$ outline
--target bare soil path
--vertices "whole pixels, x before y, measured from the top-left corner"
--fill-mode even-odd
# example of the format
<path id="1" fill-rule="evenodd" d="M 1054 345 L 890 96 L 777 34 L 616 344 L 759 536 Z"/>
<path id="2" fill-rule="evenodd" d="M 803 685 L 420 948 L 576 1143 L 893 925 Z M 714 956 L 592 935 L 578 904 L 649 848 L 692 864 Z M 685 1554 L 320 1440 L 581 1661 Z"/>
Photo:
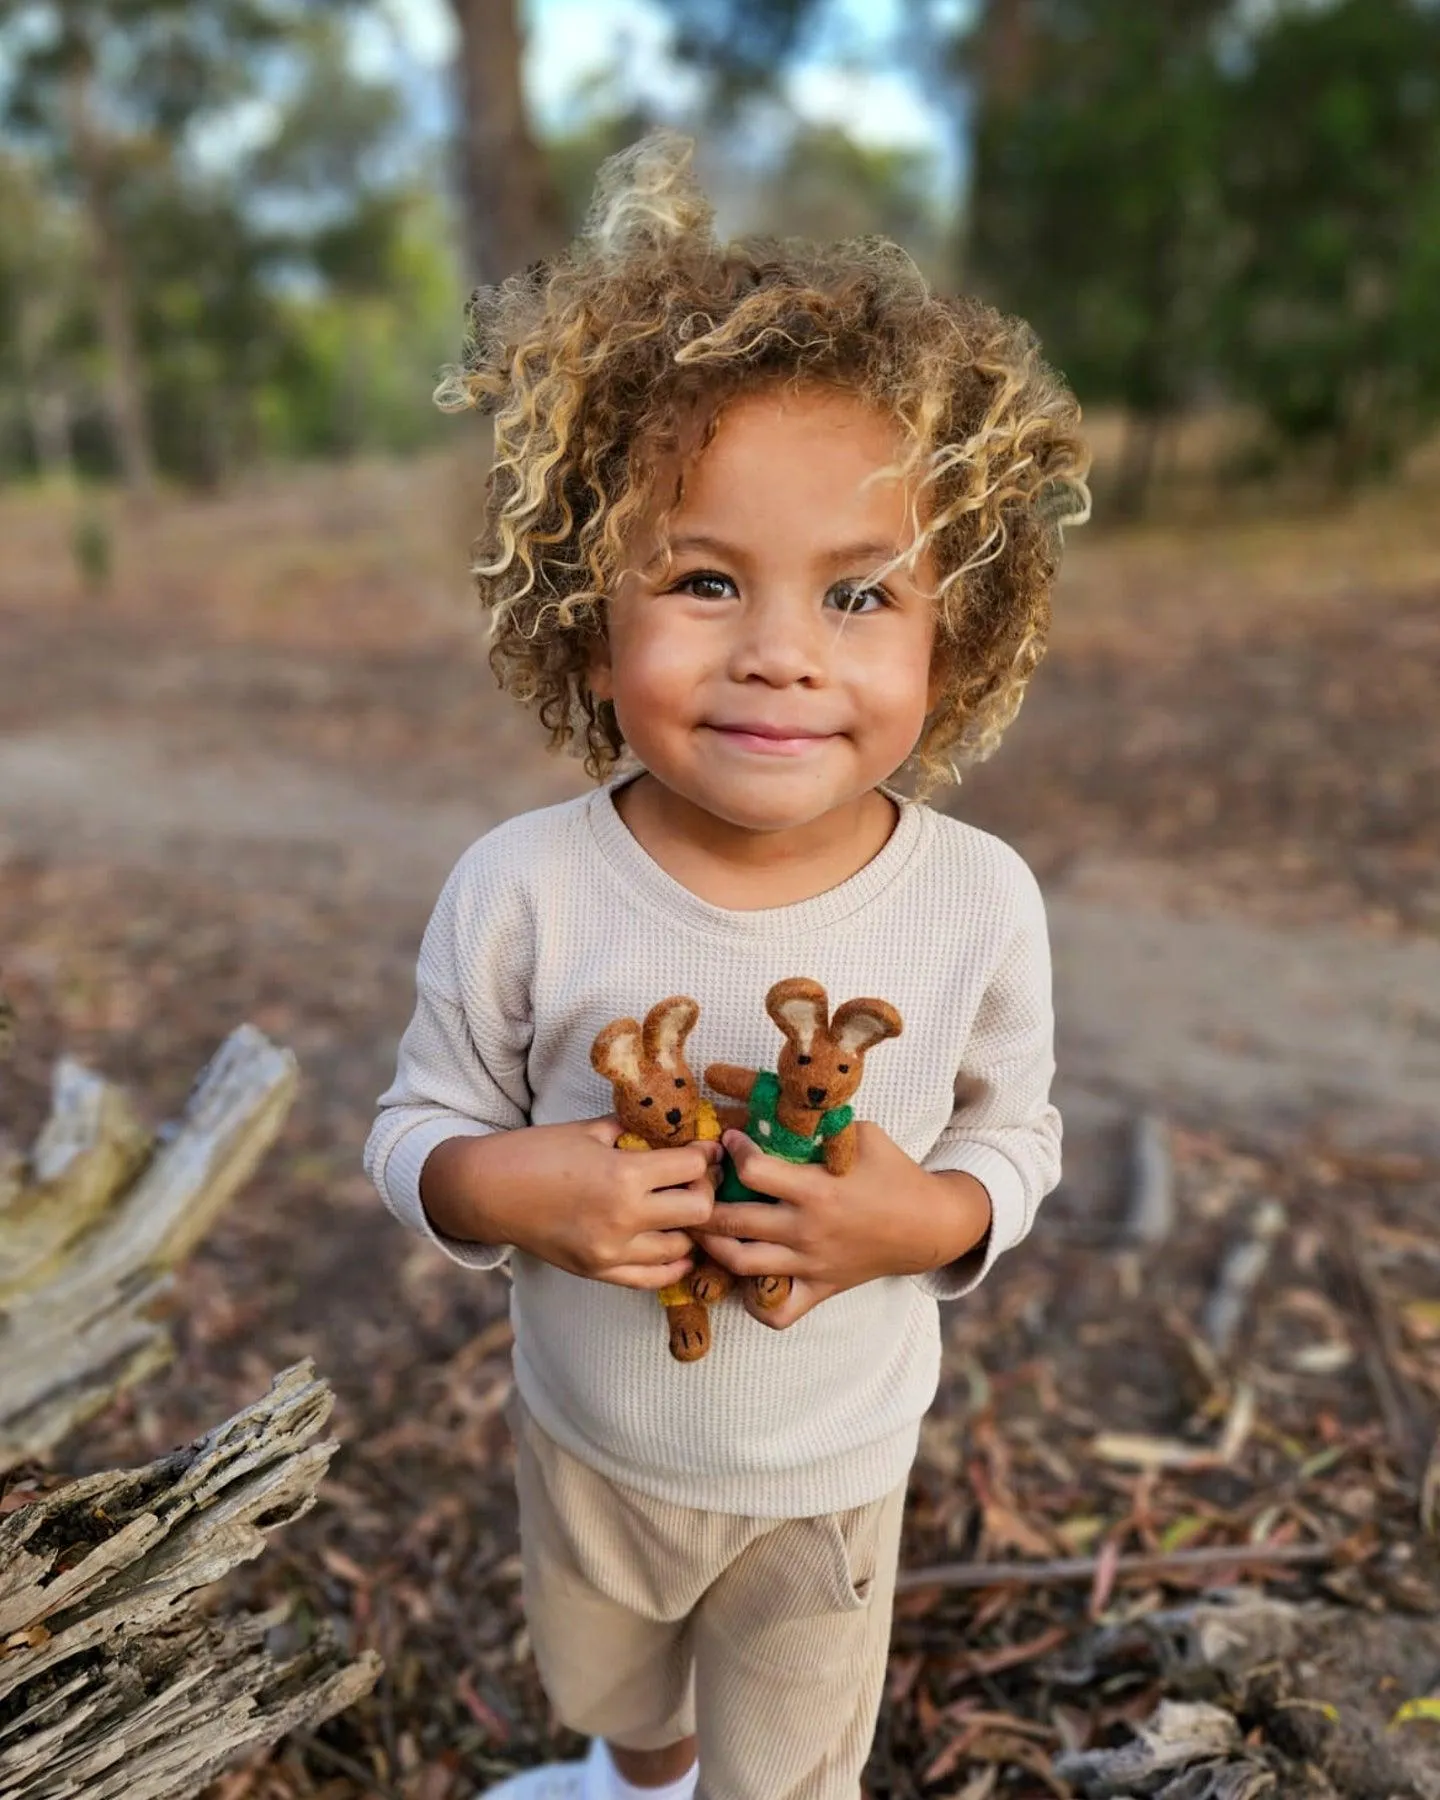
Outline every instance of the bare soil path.
<path id="1" fill-rule="evenodd" d="M 1110 1107 L 1149 1108 L 1254 1134 L 1303 1133 L 1321 1125 L 1338 1140 L 1408 1149 L 1440 1140 L 1440 942 L 1425 938 L 1390 939 L 1331 925 L 1287 927 L 1227 916 L 1184 917 L 1150 899 L 1084 898 L 1062 884 L 1050 894 L 1062 1071 L 1078 1125 L 1104 1119 Z M 136 722 L 124 730 L 49 729 L 0 736 L 0 833 L 14 851 L 44 858 L 95 858 L 158 871 L 173 867 L 251 887 L 330 888 L 357 900 L 373 895 L 412 908 L 418 925 L 456 856 L 474 838 L 514 810 L 578 790 L 579 782 L 564 766 L 534 762 L 465 797 L 413 799 L 363 786 L 340 773 L 261 749 L 239 750 L 223 760 L 195 758 L 184 741 Z"/>

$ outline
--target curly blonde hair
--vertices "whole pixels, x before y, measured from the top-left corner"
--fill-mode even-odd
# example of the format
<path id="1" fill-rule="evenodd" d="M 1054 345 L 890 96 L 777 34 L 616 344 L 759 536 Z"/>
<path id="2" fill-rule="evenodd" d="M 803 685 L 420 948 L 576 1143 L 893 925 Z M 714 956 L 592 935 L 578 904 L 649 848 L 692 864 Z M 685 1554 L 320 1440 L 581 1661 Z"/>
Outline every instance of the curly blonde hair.
<path id="1" fill-rule="evenodd" d="M 465 363 L 447 370 L 435 397 L 442 408 L 494 415 L 494 459 L 472 573 L 492 625 L 491 664 L 503 688 L 537 709 L 555 747 L 580 740 L 591 775 L 607 775 L 625 747 L 612 705 L 591 694 L 586 673 L 605 626 L 604 602 L 626 565 L 626 540 L 655 502 L 658 473 L 695 449 L 683 436 L 685 420 L 714 421 L 735 396 L 778 383 L 810 382 L 844 390 L 882 410 L 899 424 L 905 451 L 894 470 L 916 497 L 910 569 L 928 552 L 935 572 L 937 697 L 914 755 L 924 791 L 991 753 L 1016 711 L 1045 647 L 1064 525 L 1088 518 L 1087 459 L 1075 397 L 1042 360 L 1032 330 L 973 299 L 937 297 L 902 249 L 878 237 L 824 246 L 762 239 L 718 242 L 711 208 L 690 174 L 691 143 L 669 132 L 653 133 L 602 167 L 588 221 L 577 242 L 558 257 L 471 297 Z"/>

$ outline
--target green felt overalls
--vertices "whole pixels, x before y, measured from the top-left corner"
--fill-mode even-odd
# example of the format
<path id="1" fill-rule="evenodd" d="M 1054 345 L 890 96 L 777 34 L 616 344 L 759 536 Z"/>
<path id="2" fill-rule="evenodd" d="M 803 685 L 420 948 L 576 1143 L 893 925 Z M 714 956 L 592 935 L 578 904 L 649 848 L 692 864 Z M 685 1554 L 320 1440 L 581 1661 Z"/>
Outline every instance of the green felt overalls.
<path id="1" fill-rule="evenodd" d="M 780 1122 L 775 1114 L 782 1093 L 778 1076 L 771 1072 L 758 1073 L 749 1100 L 745 1132 L 765 1152 L 797 1165 L 823 1162 L 825 1141 L 851 1125 L 855 1114 L 848 1104 L 829 1109 L 822 1114 L 814 1134 L 807 1137 L 791 1131 Z M 776 1203 L 772 1195 L 754 1192 L 742 1183 L 727 1153 L 717 1197 L 718 1201 Z"/>

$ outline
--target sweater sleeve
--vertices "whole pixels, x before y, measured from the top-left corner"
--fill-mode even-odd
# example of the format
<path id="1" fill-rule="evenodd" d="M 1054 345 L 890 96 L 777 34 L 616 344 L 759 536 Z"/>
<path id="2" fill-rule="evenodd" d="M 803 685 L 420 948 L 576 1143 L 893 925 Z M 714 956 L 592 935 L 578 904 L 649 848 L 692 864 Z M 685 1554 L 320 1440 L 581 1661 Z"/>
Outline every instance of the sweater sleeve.
<path id="1" fill-rule="evenodd" d="M 441 1143 L 458 1136 L 478 1136 L 528 1125 L 530 1105 L 526 1066 L 531 1035 L 530 980 L 533 961 L 533 929 L 524 897 L 482 840 L 461 860 L 442 891 L 422 942 L 417 968 L 415 1010 L 399 1044 L 395 1078 L 383 1095 L 364 1151 L 364 1167 L 391 1213 L 463 1266 L 484 1270 L 499 1266 L 508 1256 L 508 1246 L 458 1241 L 435 1230 L 420 1200 L 420 1177 L 427 1158 Z"/>
<path id="2" fill-rule="evenodd" d="M 917 1278 L 923 1289 L 939 1300 L 958 1298 L 979 1284 L 999 1256 L 1027 1236 L 1041 1201 L 1057 1184 L 1060 1173 L 1061 1119 L 1049 1096 L 1055 1065 L 1050 953 L 1043 900 L 1033 876 L 1024 866 L 1015 928 L 982 999 L 956 1080 L 954 1112 L 922 1166 L 933 1171 L 966 1171 L 982 1183 L 992 1202 L 992 1223 L 986 1238 L 962 1259 Z"/>

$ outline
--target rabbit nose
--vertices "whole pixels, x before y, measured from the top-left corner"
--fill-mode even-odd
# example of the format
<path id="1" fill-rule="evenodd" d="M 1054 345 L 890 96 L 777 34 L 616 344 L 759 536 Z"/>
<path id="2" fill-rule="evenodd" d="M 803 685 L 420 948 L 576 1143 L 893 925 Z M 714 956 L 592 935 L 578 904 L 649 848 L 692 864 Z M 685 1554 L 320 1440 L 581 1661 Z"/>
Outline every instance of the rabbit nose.
<path id="1" fill-rule="evenodd" d="M 678 1125 L 681 1121 L 682 1117 L 682 1113 L 680 1109 L 676 1108 L 668 1110 L 666 1115 L 667 1122 L 673 1125 Z"/>
<path id="2" fill-rule="evenodd" d="M 826 1097 L 827 1088 L 810 1086 L 807 1091 L 809 1101 L 812 1106 L 817 1107 L 822 1105 Z"/>

